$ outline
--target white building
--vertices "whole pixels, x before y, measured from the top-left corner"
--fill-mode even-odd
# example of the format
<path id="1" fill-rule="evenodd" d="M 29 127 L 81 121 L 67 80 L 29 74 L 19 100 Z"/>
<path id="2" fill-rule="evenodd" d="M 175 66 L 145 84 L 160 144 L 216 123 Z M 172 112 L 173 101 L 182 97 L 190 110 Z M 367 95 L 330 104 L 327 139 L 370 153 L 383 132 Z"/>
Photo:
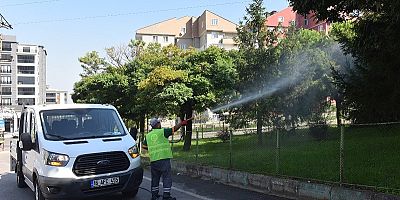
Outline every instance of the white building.
<path id="1" fill-rule="evenodd" d="M 43 46 L 18 43 L 15 36 L 0 34 L 0 117 L 4 117 L 6 128 L 11 127 L 9 131 L 13 131 L 13 127 L 17 127 L 15 116 L 19 115 L 23 105 L 31 105 L 44 104 L 45 100 L 46 84 L 46 59 L 47 53 Z M 6 114 L 8 113 L 15 113 L 13 114 Z M 11 120 L 10 116 L 13 116 Z"/>
<path id="2" fill-rule="evenodd" d="M 31 105 L 42 104 L 45 102 L 46 76 L 46 59 L 47 53 L 43 46 L 23 44 L 17 44 L 15 36 L 1 35 L 0 41 L 1 43 L 1 57 L 0 61 L 1 69 L 1 77 L 0 84 L 1 91 L 0 95 L 1 101 L 1 106 L 14 108 L 20 105 Z"/>
<path id="3" fill-rule="evenodd" d="M 68 100 L 68 91 L 53 89 L 47 88 L 46 93 L 46 104 L 67 104 Z"/>
<path id="4" fill-rule="evenodd" d="M 206 10 L 198 17 L 185 16 L 180 18 L 173 18 L 144 27 L 137 30 L 135 38 L 138 40 L 144 41 L 146 44 L 154 42 L 161 44 L 161 46 L 166 46 L 172 44 L 177 46 L 182 49 L 186 49 L 190 47 L 203 50 L 211 46 L 218 46 L 228 50 L 233 49 L 237 49 L 237 45 L 233 38 L 237 35 L 236 24 L 210 11 Z"/>

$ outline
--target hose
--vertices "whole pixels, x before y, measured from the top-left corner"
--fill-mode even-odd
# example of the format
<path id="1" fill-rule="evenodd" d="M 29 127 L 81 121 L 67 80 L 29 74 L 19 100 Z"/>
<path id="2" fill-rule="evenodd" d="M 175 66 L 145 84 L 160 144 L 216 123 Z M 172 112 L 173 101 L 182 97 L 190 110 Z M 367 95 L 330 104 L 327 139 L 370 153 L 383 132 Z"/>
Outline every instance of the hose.
<path id="1" fill-rule="evenodd" d="M 148 192 L 151 194 L 151 191 L 149 189 L 142 187 L 139 186 L 139 188 Z"/>

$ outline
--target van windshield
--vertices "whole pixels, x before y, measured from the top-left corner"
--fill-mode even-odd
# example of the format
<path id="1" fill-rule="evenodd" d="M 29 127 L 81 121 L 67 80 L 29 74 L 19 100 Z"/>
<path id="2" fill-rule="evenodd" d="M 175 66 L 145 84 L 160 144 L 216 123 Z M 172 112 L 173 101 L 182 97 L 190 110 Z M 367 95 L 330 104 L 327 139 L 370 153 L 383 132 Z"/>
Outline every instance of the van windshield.
<path id="1" fill-rule="evenodd" d="M 87 108 L 83 109 L 64 109 L 41 111 L 41 121 L 45 138 L 49 140 L 70 140 L 81 139 L 96 138 L 120 136 L 127 135 L 120 120 L 116 112 L 112 109 Z"/>

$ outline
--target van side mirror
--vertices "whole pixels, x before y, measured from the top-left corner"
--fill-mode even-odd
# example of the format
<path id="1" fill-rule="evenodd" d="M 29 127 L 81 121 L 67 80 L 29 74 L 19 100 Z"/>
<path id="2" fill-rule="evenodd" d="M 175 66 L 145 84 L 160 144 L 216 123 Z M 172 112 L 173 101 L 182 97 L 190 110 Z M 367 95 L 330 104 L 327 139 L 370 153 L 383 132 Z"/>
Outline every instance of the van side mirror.
<path id="1" fill-rule="evenodd" d="M 22 133 L 20 137 L 20 148 L 24 151 L 28 151 L 32 149 L 33 148 L 33 144 L 31 139 L 31 135 L 28 133 Z"/>
<path id="2" fill-rule="evenodd" d="M 130 130 L 130 134 L 133 138 L 135 141 L 137 139 L 137 135 L 138 131 L 136 127 L 132 127 Z"/>

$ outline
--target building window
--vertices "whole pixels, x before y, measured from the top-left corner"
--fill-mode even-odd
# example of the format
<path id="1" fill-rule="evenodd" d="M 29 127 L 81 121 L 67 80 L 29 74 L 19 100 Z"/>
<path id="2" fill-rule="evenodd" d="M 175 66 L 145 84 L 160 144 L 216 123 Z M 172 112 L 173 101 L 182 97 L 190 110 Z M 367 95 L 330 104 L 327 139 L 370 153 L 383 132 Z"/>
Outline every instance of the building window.
<path id="1" fill-rule="evenodd" d="M 201 22 L 201 27 L 204 28 L 204 21 Z"/>
<path id="2" fill-rule="evenodd" d="M 218 19 L 212 19 L 211 21 L 211 25 L 218 25 Z"/>
<path id="3" fill-rule="evenodd" d="M 22 87 L 18 88 L 18 95 L 35 95 L 35 88 L 33 87 Z"/>
<path id="4" fill-rule="evenodd" d="M 35 105 L 35 98 L 18 98 L 18 105 Z"/>
<path id="5" fill-rule="evenodd" d="M 168 41 L 168 36 L 164 36 L 163 38 L 165 43 L 169 42 Z"/>
<path id="6" fill-rule="evenodd" d="M 35 77 L 28 77 L 18 76 L 18 82 L 16 83 L 21 84 L 35 84 Z"/>
<path id="7" fill-rule="evenodd" d="M 11 87 L 2 87 L 1 92 L 2 95 L 11 95 Z"/>
<path id="8" fill-rule="evenodd" d="M 28 52 L 29 54 L 30 51 L 30 47 L 23 47 L 23 52 Z"/>
<path id="9" fill-rule="evenodd" d="M 319 25 L 318 27 L 318 31 L 323 32 L 324 30 L 324 29 L 323 25 Z"/>
<path id="10" fill-rule="evenodd" d="M 218 38 L 218 33 L 217 32 L 213 32 L 211 33 L 212 37 L 213 38 L 215 39 Z"/>
<path id="11" fill-rule="evenodd" d="M 1 54 L 0 62 L 1 61 L 6 61 L 11 62 L 12 61 L 12 57 L 11 54 Z"/>
<path id="12" fill-rule="evenodd" d="M 2 42 L 2 51 L 12 51 L 11 44 L 11 42 Z"/>
<path id="13" fill-rule="evenodd" d="M 153 36 L 153 42 L 158 42 L 158 36 Z"/>
<path id="14" fill-rule="evenodd" d="M 284 21 L 284 16 L 283 18 L 282 16 L 278 18 L 278 22 L 283 23 Z"/>
<path id="15" fill-rule="evenodd" d="M 186 27 L 182 27 L 181 29 L 181 33 L 184 34 L 186 34 Z"/>
<path id="16" fill-rule="evenodd" d="M 46 97 L 56 97 L 56 93 L 46 93 Z"/>
<path id="17" fill-rule="evenodd" d="M 11 76 L 2 76 L 1 79 L 1 84 L 11 84 L 12 83 L 11 80 Z"/>
<path id="18" fill-rule="evenodd" d="M 1 68 L 1 73 L 11 73 L 11 65 L 2 65 Z"/>
<path id="19" fill-rule="evenodd" d="M 1 101 L 1 105 L 11 105 L 11 98 L 2 98 Z"/>
<path id="20" fill-rule="evenodd" d="M 35 67 L 33 66 L 17 66 L 17 73 L 20 74 L 34 74 L 35 72 Z"/>
<path id="21" fill-rule="evenodd" d="M 180 49 L 186 49 L 187 45 L 186 47 L 186 44 L 180 44 Z"/>
<path id="22" fill-rule="evenodd" d="M 309 22 L 308 23 L 308 19 L 304 19 L 304 25 L 307 26 L 308 26 Z"/>
<path id="23" fill-rule="evenodd" d="M 35 56 L 33 55 L 18 55 L 17 57 L 18 63 L 34 63 L 35 61 Z"/>
<path id="24" fill-rule="evenodd" d="M 291 26 L 296 26 L 296 21 L 294 20 L 293 19 L 290 23 Z"/>
<path id="25" fill-rule="evenodd" d="M 46 99 L 46 102 L 51 103 L 56 103 L 56 99 Z"/>

